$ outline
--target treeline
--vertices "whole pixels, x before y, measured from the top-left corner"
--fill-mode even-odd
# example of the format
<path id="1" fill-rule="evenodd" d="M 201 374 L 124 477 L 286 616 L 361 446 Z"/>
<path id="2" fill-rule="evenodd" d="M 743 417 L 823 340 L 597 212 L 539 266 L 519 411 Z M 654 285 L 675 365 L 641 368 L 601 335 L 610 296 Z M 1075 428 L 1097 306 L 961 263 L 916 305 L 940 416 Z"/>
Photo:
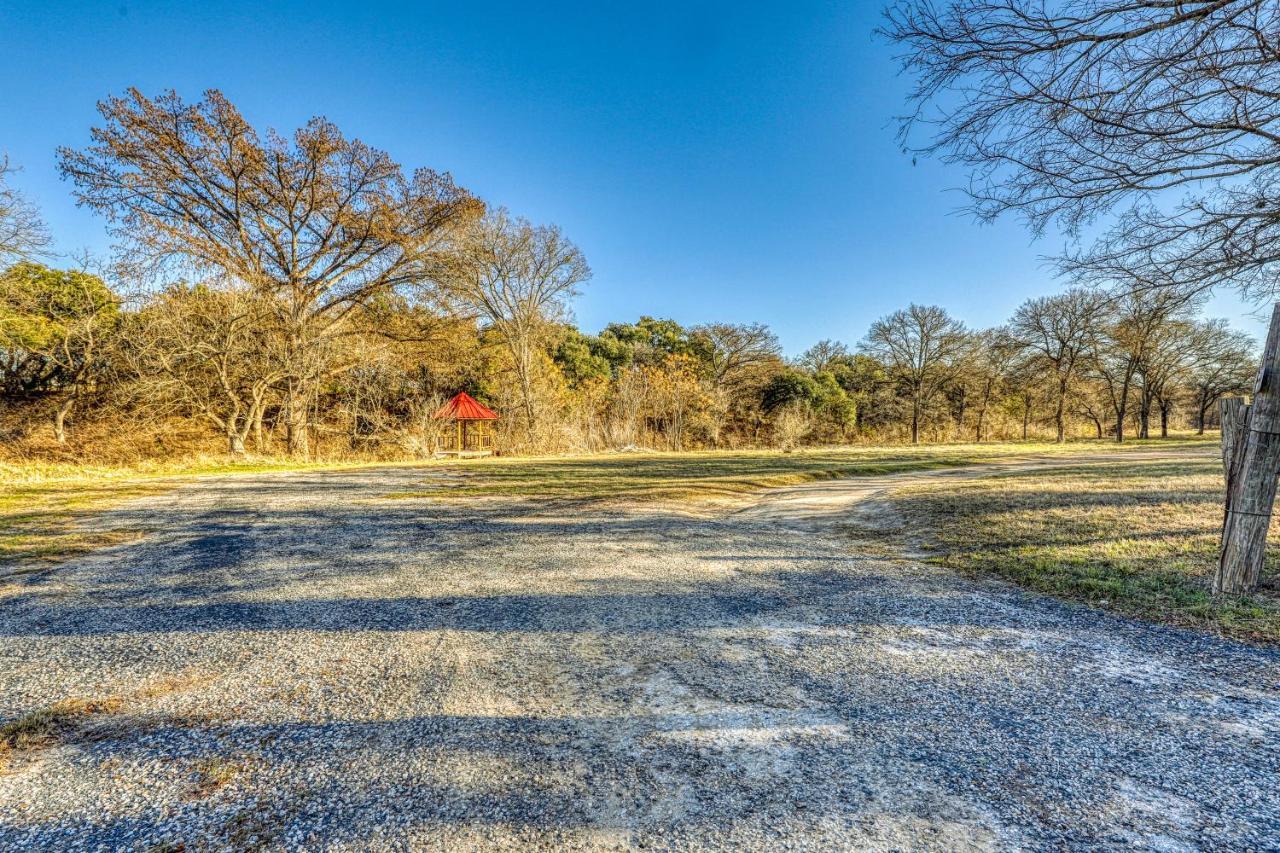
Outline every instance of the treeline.
<path id="1" fill-rule="evenodd" d="M 465 390 L 502 412 L 497 446 L 506 453 L 644 448 L 779 447 L 858 441 L 952 441 L 1042 437 L 1164 435 L 1172 425 L 1204 428 L 1220 395 L 1247 392 L 1253 380 L 1255 343 L 1220 322 L 1200 319 L 1196 300 L 1161 289 L 1125 294 L 1080 290 L 1028 301 L 1000 328 L 973 331 L 938 307 L 913 305 L 877 320 L 854 346 L 824 340 L 789 362 L 767 326 L 712 323 L 693 327 L 647 317 L 587 335 L 568 320 L 572 297 L 592 276 L 582 252 L 555 227 L 535 225 L 476 199 L 443 174 L 422 170 L 408 176 L 387 157 L 317 118 L 289 138 L 259 134 L 215 91 L 194 104 L 132 93 L 105 101 L 91 147 L 59 151 L 59 164 L 81 203 L 106 215 L 121 248 L 109 270 L 59 269 L 35 261 L 49 241 L 34 212 L 0 177 L 0 256 L 18 260 L 0 275 L 0 361 L 5 445 L 10 452 L 137 456 L 211 449 L 215 440 L 228 452 L 395 456 L 428 454 L 437 449 L 444 427 L 430 416 L 451 394 Z"/>
<path id="2" fill-rule="evenodd" d="M 302 418 L 289 418 L 290 361 L 281 305 L 264 304 L 243 286 L 224 283 L 174 284 L 130 301 L 92 274 L 20 263 L 0 277 L 3 324 L 3 387 L 9 442 L 35 449 L 52 441 L 91 453 L 127 434 L 135 452 L 172 452 L 192 431 L 220 437 L 229 452 L 285 453 L 293 429 L 307 432 L 303 446 L 327 454 L 422 455 L 436 450 L 444 426 L 429 416 L 452 394 L 463 389 L 501 411 L 499 447 L 512 453 L 623 448 L 785 447 L 857 441 L 955 441 L 1045 437 L 1166 435 L 1170 426 L 1206 427 L 1220 395 L 1248 392 L 1254 373 L 1254 342 L 1218 321 L 1197 319 L 1191 305 L 1167 303 L 1161 292 L 1117 298 L 1080 290 L 1029 301 L 1002 328 L 970 331 L 939 307 L 913 305 L 876 321 L 855 350 L 835 341 L 818 342 L 794 362 L 783 359 L 776 337 L 763 325 L 710 324 L 693 327 L 646 317 L 589 335 L 556 318 L 551 302 L 512 328 L 468 314 L 440 312 L 389 294 L 354 315 L 308 364 L 314 375 Z"/>

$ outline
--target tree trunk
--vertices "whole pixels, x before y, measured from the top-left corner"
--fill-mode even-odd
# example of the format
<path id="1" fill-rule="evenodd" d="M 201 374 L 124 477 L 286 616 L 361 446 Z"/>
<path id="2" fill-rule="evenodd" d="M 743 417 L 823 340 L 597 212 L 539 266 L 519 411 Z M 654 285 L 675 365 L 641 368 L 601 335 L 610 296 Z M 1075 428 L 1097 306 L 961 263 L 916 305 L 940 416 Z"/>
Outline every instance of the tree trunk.
<path id="1" fill-rule="evenodd" d="M 236 429 L 232 429 L 227 432 L 228 446 L 228 451 L 231 456 L 242 457 L 246 454 L 245 442 L 243 437 Z"/>
<path id="2" fill-rule="evenodd" d="M 1138 430 L 1140 439 L 1145 439 L 1149 438 L 1149 428 L 1151 405 L 1151 397 L 1144 380 L 1143 388 L 1140 395 L 1139 419 Z"/>
<path id="3" fill-rule="evenodd" d="M 526 422 L 526 434 L 531 450 L 535 441 L 536 427 L 536 418 L 532 384 L 533 358 L 531 342 L 523 339 L 517 342 L 512 342 L 510 346 L 515 364 L 519 384 L 521 389 L 522 401 Z"/>
<path id="4" fill-rule="evenodd" d="M 306 396 L 298 386 L 290 381 L 285 402 L 287 452 L 291 456 L 305 458 L 309 455 L 308 408 Z"/>
<path id="5" fill-rule="evenodd" d="M 65 421 L 73 407 L 75 402 L 75 397 L 72 396 L 63 401 L 55 412 L 53 424 L 55 439 L 58 444 L 62 445 L 66 443 L 66 436 Z"/>
<path id="6" fill-rule="evenodd" d="M 265 407 L 259 404 L 254 413 L 252 419 L 252 429 L 256 451 L 260 453 L 264 452 L 265 446 L 263 427 L 263 423 Z"/>
<path id="7" fill-rule="evenodd" d="M 1214 593 L 1246 593 L 1256 588 L 1265 557 L 1267 534 L 1277 486 L 1277 473 L 1280 469 L 1280 302 L 1274 308 L 1261 367 L 1255 388 L 1253 400 L 1245 415 L 1243 430 L 1224 428 L 1224 437 L 1230 432 L 1235 436 L 1227 479 L 1230 488 L 1227 493 L 1220 559 L 1213 585 Z"/>
<path id="8" fill-rule="evenodd" d="M 1056 437 L 1056 443 L 1065 443 L 1065 411 L 1066 383 L 1060 382 L 1058 390 L 1056 410 L 1055 415 Z"/>
<path id="9" fill-rule="evenodd" d="M 1159 406 L 1160 416 L 1160 437 L 1163 439 L 1168 438 L 1168 432 L 1169 412 L 1170 404 L 1166 401 L 1161 401 Z"/>
<path id="10" fill-rule="evenodd" d="M 913 404 L 911 426 L 911 440 L 912 444 L 918 444 L 919 440 L 919 403 L 918 398 L 913 398 Z"/>

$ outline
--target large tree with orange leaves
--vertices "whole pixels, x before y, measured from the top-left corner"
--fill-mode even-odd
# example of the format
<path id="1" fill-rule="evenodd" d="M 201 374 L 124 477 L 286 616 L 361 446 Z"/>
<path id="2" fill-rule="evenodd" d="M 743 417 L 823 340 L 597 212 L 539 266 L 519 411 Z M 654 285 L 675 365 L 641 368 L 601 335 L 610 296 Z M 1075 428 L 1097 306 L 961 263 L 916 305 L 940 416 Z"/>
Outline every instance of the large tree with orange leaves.
<path id="1" fill-rule="evenodd" d="M 140 271 L 166 270 L 196 277 L 212 273 L 243 282 L 266 297 L 275 308 L 274 330 L 282 339 L 284 394 L 290 452 L 307 453 L 307 406 L 318 382 L 336 367 L 325 358 L 334 337 L 349 329 L 351 317 L 387 291 L 437 282 L 453 256 L 455 238 L 483 207 L 446 174 L 422 168 L 409 176 L 384 152 L 344 136 L 334 124 L 317 116 L 287 138 L 271 131 L 261 135 L 219 91 L 208 91 L 199 102 L 186 103 L 173 91 L 152 99 L 132 89 L 122 97 L 109 97 L 98 105 L 103 122 L 92 131 L 92 144 L 83 149 L 59 149 L 60 172 L 75 183 L 78 201 L 106 215 L 120 241 L 121 259 Z"/>

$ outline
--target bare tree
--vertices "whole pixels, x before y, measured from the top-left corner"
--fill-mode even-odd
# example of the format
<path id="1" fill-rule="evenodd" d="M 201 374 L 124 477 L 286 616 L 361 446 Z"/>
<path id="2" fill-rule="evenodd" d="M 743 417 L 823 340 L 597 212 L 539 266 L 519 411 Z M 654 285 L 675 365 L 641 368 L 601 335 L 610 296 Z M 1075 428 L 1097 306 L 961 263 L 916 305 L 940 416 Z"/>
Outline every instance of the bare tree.
<path id="1" fill-rule="evenodd" d="M 1103 301 L 1098 294 L 1081 289 L 1072 289 L 1062 294 L 1028 300 L 1017 309 L 1010 323 L 1010 334 L 1031 353 L 1033 359 L 1040 363 L 1053 382 L 1054 417 L 1057 443 L 1065 440 L 1067 399 L 1082 366 L 1091 336 L 1097 331 L 1096 326 L 1102 311 Z"/>
<path id="2" fill-rule="evenodd" d="M 447 175 L 421 168 L 410 179 L 386 153 L 344 136 L 332 123 L 317 117 L 287 139 L 272 132 L 263 138 L 219 91 L 210 90 L 198 103 L 186 104 L 172 91 L 153 100 L 132 89 L 123 97 L 111 97 L 97 105 L 104 123 L 93 130 L 93 144 L 83 150 L 59 149 L 61 174 L 75 182 L 78 201 L 106 215 L 121 241 L 122 259 L 142 270 L 177 268 L 239 280 L 272 301 L 284 339 L 285 399 L 290 452 L 308 453 L 307 408 L 323 372 L 318 356 L 364 306 L 385 291 L 436 280 L 451 260 L 453 238 L 481 207 Z"/>
<path id="3" fill-rule="evenodd" d="M 952 318 L 940 307 L 913 304 L 874 322 L 862 345 L 863 351 L 881 360 L 910 403 L 910 431 L 912 443 L 918 443 L 920 422 L 927 405 L 954 375 L 958 360 L 969 343 L 964 324 Z"/>
<path id="4" fill-rule="evenodd" d="M 1049 5 L 1033 0 L 905 0 L 888 9 L 885 33 L 903 47 L 902 65 L 917 81 L 912 97 L 913 109 L 900 125 L 905 143 L 969 167 L 971 210 L 986 220 L 1014 210 L 1038 230 L 1053 220 L 1072 230 L 1122 203 L 1133 207 L 1090 259 L 1100 267 L 1140 272 L 1142 280 L 1204 286 L 1225 283 L 1256 293 L 1274 293 L 1280 218 L 1276 216 L 1280 165 L 1280 10 L 1264 0 L 1206 0 L 1171 4 L 1156 0 L 1067 0 Z M 1172 208 L 1160 207 L 1165 198 L 1185 198 Z M 927 137 L 914 144 L 917 129 Z"/>
<path id="5" fill-rule="evenodd" d="M 9 184 L 9 178 L 15 170 L 11 167 L 7 158 L 0 156 L 0 266 L 34 258 L 48 248 L 50 242 L 48 233 L 37 209 L 17 190 Z"/>
<path id="6" fill-rule="evenodd" d="M 1006 328 L 986 329 L 977 334 L 970 365 L 977 392 L 976 407 L 977 411 L 974 436 L 979 443 L 985 439 L 988 413 L 991 405 L 1008 385 L 1023 346 L 1011 336 Z"/>
<path id="7" fill-rule="evenodd" d="M 455 304 L 478 315 L 495 329 L 512 356 L 520 388 L 528 433 L 532 437 L 537 419 L 533 382 L 537 349 L 549 327 L 565 313 L 567 300 L 576 293 L 576 287 L 590 279 L 591 271 L 582 252 L 553 225 L 535 226 L 499 207 L 479 221 L 466 240 L 466 262 L 458 267 L 450 283 L 450 294 Z"/>
<path id="8" fill-rule="evenodd" d="M 1102 319 L 1100 333 L 1092 336 L 1088 356 L 1088 369 L 1093 379 L 1101 385 L 1112 413 L 1116 442 L 1124 442 L 1126 425 L 1134 393 L 1138 389 L 1142 370 L 1169 324 L 1186 316 L 1194 305 L 1175 290 L 1131 292 L 1110 303 L 1108 312 Z"/>
<path id="9" fill-rule="evenodd" d="M 165 290 L 130 318 L 121 352 L 137 378 L 136 392 L 142 397 L 145 410 L 174 409 L 201 417 L 214 425 L 226 437 L 228 453 L 243 456 L 249 432 L 259 423 L 273 387 L 282 379 L 287 367 L 273 347 L 275 312 L 252 289 L 234 285 L 203 284 L 195 286 L 177 285 Z"/>
<path id="10" fill-rule="evenodd" d="M 731 388 L 741 382 L 757 367 L 777 359 L 782 351 L 776 335 L 764 324 L 741 325 L 714 323 L 697 327 L 692 330 L 691 339 L 705 360 L 710 372 L 709 379 L 715 389 Z"/>
<path id="11" fill-rule="evenodd" d="M 1187 380 L 1195 413 L 1198 434 L 1204 434 L 1208 412 L 1220 398 L 1226 395 L 1242 395 L 1250 392 L 1257 370 L 1256 343 L 1250 336 L 1230 329 L 1225 320 L 1211 320 L 1196 324 L 1193 334 L 1193 349 Z"/>
<path id="12" fill-rule="evenodd" d="M 833 366 L 850 355 L 847 345 L 827 338 L 816 343 L 802 354 L 799 361 L 800 365 L 815 373 L 830 370 Z"/>
<path id="13" fill-rule="evenodd" d="M 1105 432 L 1104 423 L 1109 421 L 1111 416 L 1109 413 L 1110 403 L 1100 382 L 1085 380 L 1077 388 L 1071 399 L 1073 410 L 1077 416 L 1088 421 L 1094 426 L 1096 439 L 1103 439 Z"/>
<path id="14" fill-rule="evenodd" d="M 1150 424 L 1153 411 L 1158 411 L 1160 419 L 1160 437 L 1168 438 L 1169 415 L 1181 392 L 1196 346 L 1194 321 L 1188 317 L 1174 317 L 1155 331 L 1139 368 L 1140 385 L 1139 408 L 1139 438 L 1150 438 Z"/>
<path id="15" fill-rule="evenodd" d="M 764 324 L 743 324 L 711 323 L 691 329 L 689 338 L 693 351 L 700 361 L 709 389 L 703 399 L 707 407 L 706 422 L 712 446 L 718 446 L 722 429 L 730 414 L 746 400 L 756 398 L 752 391 L 757 390 L 768 367 L 780 364 L 781 347 L 775 334 Z"/>

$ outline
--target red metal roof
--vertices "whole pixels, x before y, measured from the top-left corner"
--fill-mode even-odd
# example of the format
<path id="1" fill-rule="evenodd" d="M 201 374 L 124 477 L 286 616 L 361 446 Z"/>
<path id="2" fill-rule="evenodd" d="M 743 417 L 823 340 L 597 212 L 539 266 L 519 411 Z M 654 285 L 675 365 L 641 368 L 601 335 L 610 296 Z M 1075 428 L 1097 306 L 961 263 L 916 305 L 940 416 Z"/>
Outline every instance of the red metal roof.
<path id="1" fill-rule="evenodd" d="M 495 420 L 500 417 L 497 413 L 477 401 L 465 392 L 461 392 L 455 396 L 447 403 L 434 413 L 432 417 L 438 419 L 484 420 Z"/>

